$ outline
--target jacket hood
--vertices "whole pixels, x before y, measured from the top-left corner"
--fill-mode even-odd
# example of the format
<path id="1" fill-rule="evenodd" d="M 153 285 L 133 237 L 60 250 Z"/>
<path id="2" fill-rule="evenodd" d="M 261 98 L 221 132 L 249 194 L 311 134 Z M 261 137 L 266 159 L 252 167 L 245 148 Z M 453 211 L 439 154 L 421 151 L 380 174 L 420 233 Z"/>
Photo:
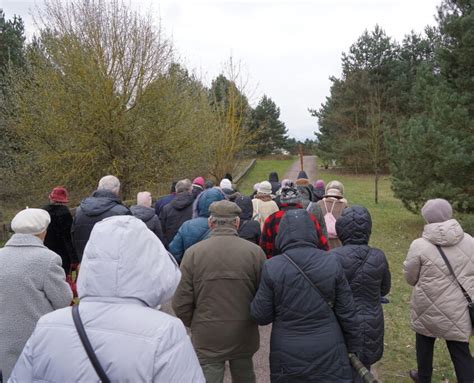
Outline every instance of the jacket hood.
<path id="1" fill-rule="evenodd" d="M 356 245 L 367 245 L 369 241 L 371 233 L 372 225 L 371 217 L 369 211 L 364 207 L 356 205 L 344 209 L 341 215 L 336 222 L 336 232 L 343 245 L 347 245 L 351 244 Z"/>
<path id="2" fill-rule="evenodd" d="M 281 253 L 293 248 L 300 247 L 316 247 L 319 240 L 314 224 L 311 220 L 308 211 L 301 209 L 293 209 L 286 211 L 281 220 L 275 241 L 276 249 Z"/>
<path id="3" fill-rule="evenodd" d="M 146 222 L 153 218 L 154 215 L 156 214 L 154 209 L 152 208 L 140 205 L 135 205 L 130 207 L 130 209 L 133 215 L 134 216 L 143 221 Z"/>
<path id="4" fill-rule="evenodd" d="M 460 242 L 464 238 L 464 233 L 462 228 L 460 224 L 455 219 L 451 219 L 446 221 L 438 223 L 433 223 L 425 225 L 422 237 L 430 242 L 435 245 L 446 246 L 453 246 Z"/>
<path id="5" fill-rule="evenodd" d="M 77 284 L 79 298 L 87 298 L 101 300 L 114 298 L 119 300 L 138 299 L 152 308 L 171 299 L 181 278 L 181 274 L 178 267 L 155 234 L 140 220 L 132 216 L 114 216 L 105 219 L 95 224 L 89 240 L 86 245 Z"/>
<path id="6" fill-rule="evenodd" d="M 177 210 L 183 210 L 193 204 L 194 200 L 194 196 L 190 193 L 185 192 L 183 193 L 177 193 L 175 199 L 170 203 L 173 208 Z M 201 188 L 200 193 L 202 190 Z"/>
<path id="7" fill-rule="evenodd" d="M 279 182 L 279 178 L 277 172 L 272 172 L 269 174 L 269 178 L 268 181 L 271 182 Z"/>
<path id="8" fill-rule="evenodd" d="M 197 207 L 197 212 L 199 217 L 210 217 L 209 209 L 210 205 L 214 202 L 223 200 L 224 196 L 222 192 L 215 188 L 211 188 L 213 189 L 208 189 L 204 191 L 199 195 L 199 199 Z"/>
<path id="9" fill-rule="evenodd" d="M 121 200 L 113 193 L 109 191 L 105 190 L 97 190 L 89 197 L 80 202 L 80 206 L 84 214 L 91 216 L 95 216 L 100 215 L 109 210 L 118 204 L 121 204 Z"/>
<path id="10" fill-rule="evenodd" d="M 251 198 L 246 196 L 239 196 L 235 201 L 235 202 L 239 207 L 241 210 L 240 219 L 243 220 L 249 220 L 252 218 L 253 214 L 253 206 Z"/>

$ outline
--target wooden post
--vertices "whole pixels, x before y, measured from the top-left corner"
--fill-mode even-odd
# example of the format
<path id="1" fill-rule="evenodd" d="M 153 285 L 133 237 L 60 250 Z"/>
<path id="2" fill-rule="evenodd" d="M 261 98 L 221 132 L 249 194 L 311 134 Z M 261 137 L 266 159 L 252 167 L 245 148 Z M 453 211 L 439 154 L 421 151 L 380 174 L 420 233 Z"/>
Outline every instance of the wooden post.
<path id="1" fill-rule="evenodd" d="M 303 171 L 304 169 L 303 152 L 303 144 L 299 144 L 299 148 L 300 162 L 300 167 L 301 169 L 299 170 Z"/>

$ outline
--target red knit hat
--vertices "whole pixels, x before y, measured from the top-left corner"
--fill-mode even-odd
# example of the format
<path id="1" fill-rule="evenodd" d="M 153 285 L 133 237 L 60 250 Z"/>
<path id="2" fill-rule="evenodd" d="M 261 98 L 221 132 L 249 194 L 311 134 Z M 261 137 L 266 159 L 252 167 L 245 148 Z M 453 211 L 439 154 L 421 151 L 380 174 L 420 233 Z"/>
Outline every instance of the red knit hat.
<path id="1" fill-rule="evenodd" d="M 55 187 L 51 192 L 48 198 L 52 201 L 62 203 L 68 203 L 68 194 L 67 190 L 63 187 Z"/>
<path id="2" fill-rule="evenodd" d="M 199 176 L 200 177 L 196 177 L 193 181 L 192 184 L 199 185 L 199 186 L 204 187 L 205 181 L 203 177 Z"/>

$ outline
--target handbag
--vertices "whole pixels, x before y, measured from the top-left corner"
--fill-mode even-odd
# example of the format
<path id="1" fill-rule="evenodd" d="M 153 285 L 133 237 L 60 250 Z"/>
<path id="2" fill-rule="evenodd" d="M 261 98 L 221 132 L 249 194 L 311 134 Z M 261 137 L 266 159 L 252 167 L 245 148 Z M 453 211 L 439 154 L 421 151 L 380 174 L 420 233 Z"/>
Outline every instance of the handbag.
<path id="1" fill-rule="evenodd" d="M 102 367 L 91 345 L 81 319 L 79 312 L 79 305 L 73 305 L 72 308 L 72 315 L 74 324 L 81 341 L 86 353 L 102 383 L 110 383 L 110 381 Z"/>
<path id="2" fill-rule="evenodd" d="M 460 283 L 457 278 L 445 254 L 440 245 L 436 245 L 436 246 L 442 257 L 449 271 L 456 281 L 468 303 L 467 308 L 468 306 L 468 310 L 470 317 L 472 326 L 474 326 L 474 306 L 473 302 L 471 298 L 467 292 Z"/>
<path id="3" fill-rule="evenodd" d="M 349 353 L 348 356 L 351 363 L 353 367 L 357 372 L 362 379 L 364 383 L 378 383 L 378 382 L 371 373 L 362 363 L 356 355 L 352 353 Z M 310 285 L 321 297 L 325 301 L 331 312 L 335 316 L 333 309 L 334 304 L 331 302 L 326 300 L 324 296 L 318 287 L 314 284 L 306 273 L 286 254 L 282 254 L 296 269 L 306 280 Z"/>

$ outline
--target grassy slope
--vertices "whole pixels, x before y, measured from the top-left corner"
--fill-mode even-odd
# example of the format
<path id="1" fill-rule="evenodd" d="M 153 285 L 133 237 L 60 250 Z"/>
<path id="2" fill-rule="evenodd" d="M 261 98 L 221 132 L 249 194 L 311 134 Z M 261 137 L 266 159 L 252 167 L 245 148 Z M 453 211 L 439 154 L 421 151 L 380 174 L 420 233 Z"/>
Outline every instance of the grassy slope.
<path id="1" fill-rule="evenodd" d="M 405 258 L 410 243 L 421 234 L 423 223 L 421 216 L 417 216 L 407 211 L 399 200 L 395 199 L 390 188 L 390 182 L 388 178 L 381 178 L 379 188 L 379 205 L 374 204 L 374 194 L 373 177 L 336 174 L 326 170 L 321 170 L 318 177 L 323 179 L 327 182 L 334 179 L 340 180 L 345 186 L 346 196 L 350 204 L 359 204 L 368 208 L 371 212 L 373 223 L 371 246 L 381 248 L 388 258 L 392 275 L 392 290 L 389 296 L 390 304 L 384 305 L 385 315 L 385 348 L 384 357 L 377 365 L 377 371 L 382 382 L 412 382 L 405 373 L 410 369 L 416 367 L 415 344 L 415 336 L 409 325 L 409 304 L 411 289 L 404 280 L 402 272 L 402 264 Z M 443 379 L 447 379 L 451 382 L 455 381 L 454 372 L 444 341 L 437 341 L 435 352 L 433 382 L 439 382 Z M 266 175 L 271 170 L 290 166 L 291 161 L 280 165 L 274 161 L 259 161 L 255 167 L 242 184 L 244 193 L 249 191 L 248 185 L 252 185 Z"/>

